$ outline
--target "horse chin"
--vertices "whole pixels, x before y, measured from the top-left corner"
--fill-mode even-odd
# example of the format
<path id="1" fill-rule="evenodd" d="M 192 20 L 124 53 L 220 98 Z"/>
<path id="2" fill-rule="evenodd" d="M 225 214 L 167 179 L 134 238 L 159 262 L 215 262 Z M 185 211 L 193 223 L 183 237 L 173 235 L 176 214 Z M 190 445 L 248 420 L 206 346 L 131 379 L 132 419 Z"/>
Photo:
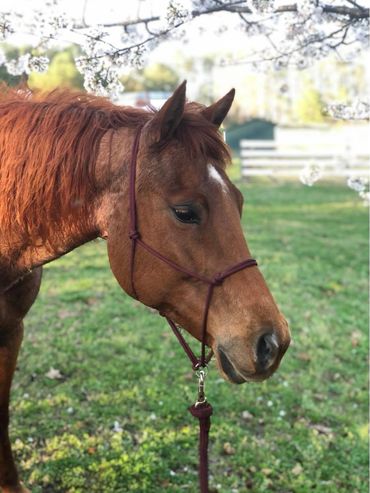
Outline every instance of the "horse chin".
<path id="1" fill-rule="evenodd" d="M 233 384 L 239 385 L 245 383 L 257 382 L 261 382 L 267 379 L 272 375 L 273 371 L 268 371 L 260 373 L 252 372 L 247 372 L 238 368 L 229 358 L 223 350 L 219 348 L 216 353 L 216 359 L 218 368 L 222 377 L 227 381 Z"/>

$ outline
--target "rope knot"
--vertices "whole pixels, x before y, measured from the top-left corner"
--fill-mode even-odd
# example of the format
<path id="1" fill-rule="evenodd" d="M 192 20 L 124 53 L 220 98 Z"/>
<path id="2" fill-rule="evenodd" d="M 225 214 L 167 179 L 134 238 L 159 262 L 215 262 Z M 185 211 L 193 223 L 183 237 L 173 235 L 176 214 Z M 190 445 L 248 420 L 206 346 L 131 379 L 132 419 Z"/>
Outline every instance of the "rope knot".
<path id="1" fill-rule="evenodd" d="M 222 274 L 223 273 L 217 273 L 212 280 L 212 285 L 214 286 L 221 285 L 223 282 L 224 278 Z"/>
<path id="2" fill-rule="evenodd" d="M 193 417 L 200 419 L 205 419 L 209 418 L 212 414 L 213 413 L 213 409 L 211 405 L 207 402 L 197 407 L 193 405 L 188 408 L 189 412 L 193 415 Z"/>
<path id="3" fill-rule="evenodd" d="M 132 240 L 138 240 L 140 237 L 140 233 L 136 230 L 129 232 L 129 238 Z"/>

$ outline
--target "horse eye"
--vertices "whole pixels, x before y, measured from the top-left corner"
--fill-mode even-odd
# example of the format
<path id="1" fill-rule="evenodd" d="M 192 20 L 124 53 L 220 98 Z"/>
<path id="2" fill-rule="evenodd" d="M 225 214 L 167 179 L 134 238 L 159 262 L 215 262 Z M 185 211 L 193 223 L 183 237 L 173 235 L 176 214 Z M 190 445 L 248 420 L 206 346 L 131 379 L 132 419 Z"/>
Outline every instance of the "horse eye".
<path id="1" fill-rule="evenodd" d="M 200 218 L 198 214 L 194 208 L 190 206 L 186 205 L 182 205 L 180 206 L 176 206 L 172 207 L 172 210 L 176 218 L 177 219 L 182 222 L 186 223 L 195 224 L 199 224 L 200 222 Z"/>

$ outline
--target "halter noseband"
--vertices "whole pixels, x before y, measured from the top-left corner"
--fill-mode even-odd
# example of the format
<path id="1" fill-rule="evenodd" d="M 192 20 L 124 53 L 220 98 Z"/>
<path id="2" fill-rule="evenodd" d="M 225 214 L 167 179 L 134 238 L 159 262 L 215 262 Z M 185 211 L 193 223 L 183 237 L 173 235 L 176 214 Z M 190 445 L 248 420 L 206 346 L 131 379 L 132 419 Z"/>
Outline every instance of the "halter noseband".
<path id="1" fill-rule="evenodd" d="M 206 374 L 206 368 L 213 354 L 212 349 L 206 354 L 207 321 L 213 294 L 214 288 L 221 285 L 226 278 L 246 268 L 257 266 L 257 260 L 249 258 L 223 271 L 216 274 L 211 278 L 201 275 L 179 265 L 150 246 L 142 239 L 138 229 L 137 218 L 136 187 L 136 177 L 137 159 L 142 128 L 140 127 L 136 133 L 132 149 L 130 165 L 129 191 L 130 225 L 129 237 L 131 241 L 130 272 L 131 288 L 135 298 L 139 299 L 135 286 L 134 277 L 136 247 L 139 245 L 149 253 L 177 271 L 183 273 L 208 285 L 204 311 L 202 320 L 201 351 L 200 358 L 196 356 L 184 338 L 174 321 L 166 317 L 169 324 L 192 364 L 193 370 L 197 370 L 198 382 L 198 399 L 189 409 L 192 415 L 199 419 L 200 430 L 199 439 L 199 480 L 201 493 L 209 493 L 208 484 L 208 437 L 210 426 L 210 417 L 212 413 L 212 406 L 208 403 L 204 393 L 204 381 Z"/>

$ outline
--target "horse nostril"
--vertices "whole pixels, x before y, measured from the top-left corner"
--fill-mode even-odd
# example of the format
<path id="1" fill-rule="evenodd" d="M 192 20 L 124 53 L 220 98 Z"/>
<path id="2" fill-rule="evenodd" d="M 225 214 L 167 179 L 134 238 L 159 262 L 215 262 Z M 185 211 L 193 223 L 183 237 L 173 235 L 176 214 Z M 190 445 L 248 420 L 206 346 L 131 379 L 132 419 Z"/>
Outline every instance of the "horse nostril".
<path id="1" fill-rule="evenodd" d="M 265 370 L 269 368 L 275 362 L 278 352 L 279 346 L 275 334 L 267 333 L 260 337 L 257 343 L 256 353 L 257 357 L 257 363 L 261 370 Z"/>

